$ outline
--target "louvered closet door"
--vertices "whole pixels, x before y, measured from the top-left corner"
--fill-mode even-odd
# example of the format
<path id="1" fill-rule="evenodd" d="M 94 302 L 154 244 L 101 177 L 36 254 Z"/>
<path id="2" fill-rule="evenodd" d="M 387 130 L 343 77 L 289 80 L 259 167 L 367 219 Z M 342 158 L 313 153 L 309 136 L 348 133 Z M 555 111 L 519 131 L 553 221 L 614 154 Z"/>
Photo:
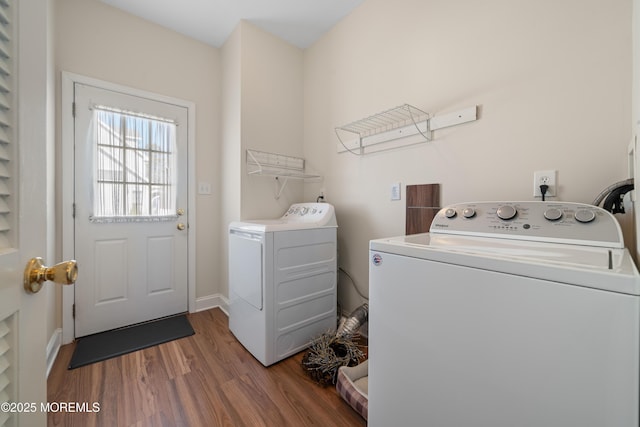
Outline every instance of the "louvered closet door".
<path id="1" fill-rule="evenodd" d="M 46 207 L 53 205 L 53 172 L 47 159 L 53 156 L 53 141 L 47 122 L 53 107 L 47 100 L 48 69 L 47 64 L 47 0 L 0 0 L 0 427 L 15 426 L 46 425 L 46 414 L 40 410 L 41 403 L 46 403 L 46 368 L 47 322 L 47 300 L 54 300 L 52 284 L 37 294 L 28 294 L 23 290 L 22 275 L 29 257 L 41 256 L 49 264 L 54 264 L 53 253 L 47 253 L 47 248 L 54 246 L 47 242 L 49 221 Z"/>
<path id="2" fill-rule="evenodd" d="M 13 37 L 10 24 L 13 20 L 13 11 L 8 1 L 0 1 L 0 245 L 1 251 L 15 246 L 15 233 L 11 233 L 15 223 L 11 217 L 11 211 L 16 209 L 12 196 L 14 184 L 11 178 L 15 169 L 12 159 L 15 150 L 14 137 L 14 111 L 13 68 Z M 16 282 L 20 277 L 14 277 L 8 280 L 0 282 L 0 403 L 17 401 L 17 356 L 15 350 L 17 346 L 17 316 L 21 295 L 17 290 Z M 0 410 L 0 426 L 15 425 L 17 417 L 10 412 Z M 10 257 L 13 250 L 9 249 L 9 253 L 3 253 L 0 257 L 0 262 L 5 261 L 7 270 L 19 262 L 17 257 Z"/>

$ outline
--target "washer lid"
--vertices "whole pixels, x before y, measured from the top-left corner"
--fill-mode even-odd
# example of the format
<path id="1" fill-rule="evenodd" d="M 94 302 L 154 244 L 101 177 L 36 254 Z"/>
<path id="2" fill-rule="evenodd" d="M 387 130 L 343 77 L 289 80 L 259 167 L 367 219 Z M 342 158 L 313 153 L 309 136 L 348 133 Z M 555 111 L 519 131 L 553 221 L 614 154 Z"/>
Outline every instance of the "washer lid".
<path id="1" fill-rule="evenodd" d="M 278 219 L 263 219 L 239 221 L 230 223 L 230 228 L 252 232 L 267 232 L 293 230 L 319 228 L 336 228 L 337 224 L 334 207 L 327 203 L 298 203 L 293 205 Z"/>
<path id="2" fill-rule="evenodd" d="M 229 227 L 231 229 L 240 230 L 250 232 L 257 232 L 262 233 L 266 232 L 290 230 L 294 229 L 289 223 L 278 219 L 266 219 L 262 220 L 251 220 L 232 222 Z"/>
<path id="3" fill-rule="evenodd" d="M 381 263 L 384 263 L 384 253 L 401 255 L 409 258 L 433 261 L 527 277 L 635 295 L 640 295 L 640 276 L 627 250 L 623 249 L 525 241 L 496 238 L 425 233 L 423 234 L 374 240 L 370 241 L 370 250 L 381 257 Z M 472 273 L 469 280 L 473 280 Z"/>

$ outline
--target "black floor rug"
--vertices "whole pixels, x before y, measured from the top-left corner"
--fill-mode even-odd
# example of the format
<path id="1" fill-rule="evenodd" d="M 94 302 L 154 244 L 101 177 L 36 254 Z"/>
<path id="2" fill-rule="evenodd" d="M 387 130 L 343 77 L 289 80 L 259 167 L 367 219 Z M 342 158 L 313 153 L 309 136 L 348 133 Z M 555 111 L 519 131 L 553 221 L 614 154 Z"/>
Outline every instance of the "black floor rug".
<path id="1" fill-rule="evenodd" d="M 179 315 L 128 327 L 91 335 L 78 339 L 75 350 L 68 368 L 73 369 L 122 355 L 170 341 L 192 335 L 195 333 L 191 325 L 185 315 Z"/>

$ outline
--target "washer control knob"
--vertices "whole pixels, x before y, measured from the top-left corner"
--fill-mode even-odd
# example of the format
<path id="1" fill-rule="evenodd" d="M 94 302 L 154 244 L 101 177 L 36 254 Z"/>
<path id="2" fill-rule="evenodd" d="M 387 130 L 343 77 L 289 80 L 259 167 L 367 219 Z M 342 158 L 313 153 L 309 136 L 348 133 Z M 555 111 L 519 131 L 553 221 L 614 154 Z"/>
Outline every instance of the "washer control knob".
<path id="1" fill-rule="evenodd" d="M 510 205 L 503 205 L 498 208 L 496 213 L 499 218 L 503 220 L 508 220 L 512 219 L 516 216 L 517 212 L 516 208 Z"/>
<path id="2" fill-rule="evenodd" d="M 456 210 L 452 208 L 447 208 L 444 213 L 445 217 L 450 219 L 455 218 L 456 214 Z"/>
<path id="3" fill-rule="evenodd" d="M 576 212 L 574 216 L 577 221 L 581 223 L 588 223 L 593 221 L 596 217 L 594 211 L 587 209 L 581 209 Z"/>
<path id="4" fill-rule="evenodd" d="M 309 210 L 309 208 L 305 207 L 303 208 L 302 208 L 300 212 L 300 216 L 303 216 L 307 214 Z"/>
<path id="5" fill-rule="evenodd" d="M 465 218 L 473 218 L 476 214 L 476 212 L 474 208 L 468 207 L 463 210 L 462 214 L 464 217 Z"/>
<path id="6" fill-rule="evenodd" d="M 561 210 L 557 208 L 549 208 L 544 212 L 544 216 L 547 220 L 552 221 L 556 221 L 562 218 L 563 214 L 562 210 Z"/>

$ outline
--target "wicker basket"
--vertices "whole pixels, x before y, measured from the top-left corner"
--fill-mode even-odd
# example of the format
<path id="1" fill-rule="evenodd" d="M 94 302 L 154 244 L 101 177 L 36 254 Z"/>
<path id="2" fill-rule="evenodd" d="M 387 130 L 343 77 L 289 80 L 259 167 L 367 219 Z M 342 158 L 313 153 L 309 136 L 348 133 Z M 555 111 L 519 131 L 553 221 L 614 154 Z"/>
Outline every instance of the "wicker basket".
<path id="1" fill-rule="evenodd" d="M 332 385 L 336 383 L 338 369 L 342 366 L 353 366 L 358 365 L 365 355 L 362 350 L 356 342 L 358 337 L 357 334 L 351 335 L 342 335 L 338 336 L 334 333 L 328 331 L 312 341 L 302 360 L 302 366 L 313 380 L 322 385 Z"/>

